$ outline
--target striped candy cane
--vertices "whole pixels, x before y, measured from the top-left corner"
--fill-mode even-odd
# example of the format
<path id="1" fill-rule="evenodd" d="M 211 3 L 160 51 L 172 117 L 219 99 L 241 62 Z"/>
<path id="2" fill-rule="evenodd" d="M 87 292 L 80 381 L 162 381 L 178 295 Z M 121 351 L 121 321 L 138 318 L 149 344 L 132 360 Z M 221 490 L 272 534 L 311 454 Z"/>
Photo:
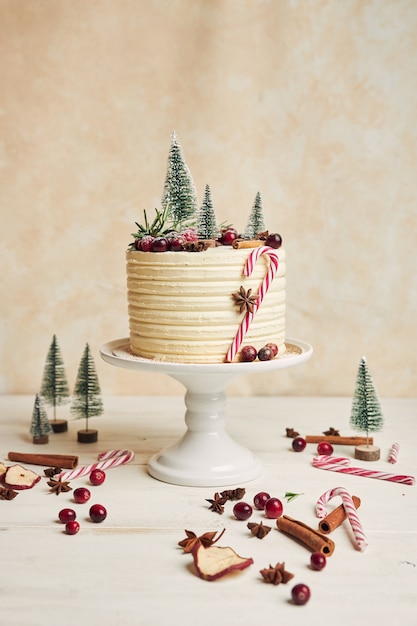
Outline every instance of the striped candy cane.
<path id="1" fill-rule="evenodd" d="M 316 506 L 316 512 L 318 517 L 321 518 L 325 517 L 327 513 L 325 506 L 333 497 L 340 496 L 354 535 L 357 549 L 363 552 L 368 544 L 353 501 L 351 496 L 345 488 L 341 487 L 336 487 L 325 492 L 318 500 Z"/>
<path id="2" fill-rule="evenodd" d="M 370 470 L 357 467 L 350 467 L 350 461 L 348 458 L 320 455 L 313 458 L 313 466 L 317 468 L 327 470 L 348 474 L 384 480 L 404 484 L 411 485 L 415 485 L 415 478 L 412 476 L 390 473 L 377 470 Z"/>
<path id="3" fill-rule="evenodd" d="M 124 464 L 129 463 L 134 457 L 134 452 L 130 450 L 110 450 L 112 451 L 103 452 L 98 455 L 98 462 L 90 465 L 79 467 L 73 470 L 62 472 L 55 476 L 58 480 L 67 481 L 87 475 L 94 469 L 99 469 L 104 470 Z"/>
<path id="4" fill-rule="evenodd" d="M 395 464 L 397 461 L 398 454 L 399 450 L 399 444 L 397 443 L 393 443 L 391 447 L 388 460 L 391 464 Z"/>
<path id="5" fill-rule="evenodd" d="M 253 311 L 248 311 L 242 321 L 225 357 L 226 362 L 232 362 L 238 351 L 255 315 L 261 304 L 266 293 L 278 270 L 279 258 L 276 250 L 268 246 L 260 246 L 252 251 L 246 260 L 243 272 L 244 277 L 250 277 L 255 265 L 260 256 L 265 254 L 269 256 L 270 263 L 266 274 L 262 282 L 258 291 L 258 297 L 257 302 L 253 307 Z"/>

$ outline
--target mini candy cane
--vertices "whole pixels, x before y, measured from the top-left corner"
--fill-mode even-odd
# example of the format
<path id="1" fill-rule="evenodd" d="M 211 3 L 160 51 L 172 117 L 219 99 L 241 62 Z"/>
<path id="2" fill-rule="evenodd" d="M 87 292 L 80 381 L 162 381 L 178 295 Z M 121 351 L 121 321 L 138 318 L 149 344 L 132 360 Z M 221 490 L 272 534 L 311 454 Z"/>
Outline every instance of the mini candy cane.
<path id="1" fill-rule="evenodd" d="M 226 356 L 225 361 L 232 362 L 241 345 L 244 338 L 251 324 L 256 312 L 259 308 L 265 295 L 269 288 L 271 283 L 274 278 L 278 268 L 279 258 L 276 250 L 268 246 L 260 246 L 251 252 L 246 261 L 243 272 L 244 276 L 249 277 L 252 273 L 255 265 L 259 257 L 266 253 L 269 257 L 270 261 L 267 273 L 264 278 L 258 292 L 258 297 L 257 302 L 254 306 L 252 311 L 248 310 L 240 325 Z"/>
<path id="2" fill-rule="evenodd" d="M 313 458 L 313 466 L 320 469 L 328 470 L 348 474 L 356 475 L 370 478 L 374 478 L 399 483 L 410 485 L 415 485 L 415 478 L 411 476 L 396 474 L 375 470 L 369 470 L 356 467 L 350 467 L 350 459 L 324 455 L 320 455 Z"/>
<path id="3" fill-rule="evenodd" d="M 329 500 L 336 496 L 340 496 L 342 499 L 343 505 L 349 520 L 355 539 L 358 550 L 363 551 L 368 544 L 353 501 L 351 495 L 342 487 L 336 487 L 325 492 L 318 500 L 316 506 L 316 511 L 318 518 L 324 518 L 327 514 L 325 507 Z"/>
<path id="4" fill-rule="evenodd" d="M 398 443 L 394 443 L 391 448 L 390 451 L 389 455 L 388 460 L 390 463 L 394 464 L 397 462 L 397 458 L 399 450 L 399 445 Z"/>
<path id="5" fill-rule="evenodd" d="M 100 469 L 104 470 L 109 468 L 128 463 L 134 458 L 134 452 L 130 450 L 110 450 L 112 451 L 103 452 L 98 455 L 98 462 L 90 465 L 79 467 L 73 470 L 62 472 L 55 476 L 58 480 L 67 481 L 90 474 L 93 469 Z"/>

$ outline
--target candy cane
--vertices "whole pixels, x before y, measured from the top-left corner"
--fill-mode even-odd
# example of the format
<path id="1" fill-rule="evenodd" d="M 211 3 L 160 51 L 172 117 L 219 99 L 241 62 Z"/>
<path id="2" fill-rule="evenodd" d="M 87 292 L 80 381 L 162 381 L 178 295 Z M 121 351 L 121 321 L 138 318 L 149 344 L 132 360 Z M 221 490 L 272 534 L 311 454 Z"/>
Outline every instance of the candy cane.
<path id="1" fill-rule="evenodd" d="M 79 467 L 73 470 L 62 472 L 55 476 L 55 479 L 67 481 L 87 475 L 94 469 L 99 469 L 106 470 L 106 469 L 128 463 L 134 458 L 134 452 L 130 450 L 110 450 L 112 451 L 103 452 L 98 455 L 98 462 L 90 465 Z"/>
<path id="2" fill-rule="evenodd" d="M 348 474 L 384 480 L 410 485 L 415 485 L 415 478 L 411 476 L 396 474 L 375 470 L 369 470 L 356 467 L 350 467 L 350 459 L 324 455 L 320 455 L 313 458 L 313 466 L 320 469 L 328 470 Z"/>
<path id="3" fill-rule="evenodd" d="M 398 461 L 397 460 L 399 449 L 399 444 L 397 443 L 393 443 L 395 444 L 392 444 L 389 455 L 388 460 L 390 463 L 394 464 Z"/>
<path id="4" fill-rule="evenodd" d="M 231 345 L 228 350 L 225 360 L 228 362 L 232 362 L 239 349 L 256 313 L 260 306 L 266 293 L 278 270 L 279 258 L 276 250 L 268 246 L 261 246 L 252 250 L 245 263 L 243 275 L 248 278 L 252 273 L 255 265 L 260 256 L 264 254 L 268 255 L 270 260 L 268 270 L 258 291 L 257 303 L 253 307 L 252 311 L 248 310 L 240 325 Z"/>
<path id="5" fill-rule="evenodd" d="M 351 496 L 345 488 L 341 487 L 336 487 L 325 492 L 318 500 L 316 506 L 316 511 L 318 518 L 324 518 L 327 514 L 325 507 L 329 500 L 336 496 L 340 496 L 341 498 L 355 538 L 355 542 L 358 550 L 363 551 L 368 544 L 353 501 Z"/>

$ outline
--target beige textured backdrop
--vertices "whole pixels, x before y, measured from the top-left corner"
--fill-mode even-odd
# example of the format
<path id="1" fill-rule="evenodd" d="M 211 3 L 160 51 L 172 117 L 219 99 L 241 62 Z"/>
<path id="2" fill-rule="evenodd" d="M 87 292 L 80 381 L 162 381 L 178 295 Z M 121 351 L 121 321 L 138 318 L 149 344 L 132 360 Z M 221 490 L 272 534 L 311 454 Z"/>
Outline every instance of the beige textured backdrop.
<path id="1" fill-rule="evenodd" d="M 160 205 L 171 131 L 175 129 L 202 199 L 205 183 L 209 183 L 218 217 L 243 228 L 258 189 L 262 195 L 267 225 L 282 234 L 288 256 L 287 335 L 311 341 L 316 351 L 309 363 L 267 376 L 244 377 L 229 387 L 229 394 L 352 395 L 360 356 L 366 355 L 376 387 L 382 396 L 414 396 L 416 391 L 417 228 L 417 1 L 401 0 L 0 0 L 0 144 L 1 262 L 0 393 L 37 393 L 46 356 L 54 332 L 58 338 L 72 387 L 85 342 L 91 344 L 104 394 L 182 394 L 182 386 L 163 375 L 152 376 L 112 367 L 100 360 L 99 345 L 127 335 L 124 254 L 141 211 Z"/>

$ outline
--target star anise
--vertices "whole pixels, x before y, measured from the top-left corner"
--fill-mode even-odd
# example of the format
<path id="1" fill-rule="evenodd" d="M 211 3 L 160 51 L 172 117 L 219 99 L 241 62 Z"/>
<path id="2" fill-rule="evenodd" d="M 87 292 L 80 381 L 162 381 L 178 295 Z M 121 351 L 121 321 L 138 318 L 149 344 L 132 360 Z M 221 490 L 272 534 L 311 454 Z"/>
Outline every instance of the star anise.
<path id="1" fill-rule="evenodd" d="M 323 432 L 324 435 L 329 436 L 340 436 L 339 430 L 334 429 L 333 427 L 330 427 L 329 430 Z"/>
<path id="2" fill-rule="evenodd" d="M 72 490 L 72 487 L 69 486 L 69 482 L 68 481 L 56 480 L 52 478 L 46 482 L 51 487 L 50 491 L 58 495 L 62 492 L 67 492 Z"/>
<path id="3" fill-rule="evenodd" d="M 239 500 L 243 498 L 246 492 L 246 488 L 237 488 L 235 489 L 227 490 L 220 492 L 220 496 L 230 501 Z"/>
<path id="4" fill-rule="evenodd" d="M 224 505 L 227 500 L 228 499 L 222 496 L 217 492 L 214 495 L 213 499 L 206 499 L 206 501 L 210 503 L 210 505 L 209 509 L 220 514 L 224 513 Z"/>
<path id="5" fill-rule="evenodd" d="M 15 498 L 18 494 L 18 492 L 12 489 L 0 487 L 0 500 L 11 500 Z"/>
<path id="6" fill-rule="evenodd" d="M 271 531 L 271 527 L 269 526 L 264 525 L 262 521 L 260 521 L 260 523 L 249 522 L 247 525 L 248 529 L 250 530 L 252 535 L 258 537 L 256 538 L 262 539 Z"/>
<path id="7" fill-rule="evenodd" d="M 300 435 L 299 434 L 299 433 L 292 428 L 286 428 L 286 436 L 290 438 L 294 438 Z"/>
<path id="8" fill-rule="evenodd" d="M 252 294 L 252 289 L 245 290 L 244 286 L 240 286 L 239 291 L 232 294 L 235 303 L 239 308 L 239 313 L 245 311 L 253 313 L 255 307 L 258 301 L 258 294 Z"/>
<path id="9" fill-rule="evenodd" d="M 260 240 L 264 240 L 266 241 L 268 237 L 270 231 L 266 230 L 265 231 L 257 233 L 256 236 L 257 239 Z"/>
<path id="10" fill-rule="evenodd" d="M 44 472 L 45 476 L 49 477 L 53 477 L 54 475 L 59 474 L 62 470 L 61 468 L 57 467 L 50 467 L 45 469 L 44 468 Z"/>
<path id="11" fill-rule="evenodd" d="M 271 565 L 267 568 L 260 570 L 260 572 L 265 582 L 277 585 L 281 583 L 285 584 L 295 576 L 291 573 L 286 571 L 285 568 L 285 562 L 279 563 L 274 567 Z"/>
<path id="12" fill-rule="evenodd" d="M 224 528 L 222 532 L 218 536 L 215 540 L 214 538 L 218 531 L 207 532 L 200 536 L 197 536 L 193 531 L 185 530 L 186 536 L 182 541 L 178 542 L 179 546 L 183 547 L 185 553 L 191 553 L 195 547 L 202 544 L 205 548 L 209 547 L 218 541 L 224 533 L 226 529 Z"/>

